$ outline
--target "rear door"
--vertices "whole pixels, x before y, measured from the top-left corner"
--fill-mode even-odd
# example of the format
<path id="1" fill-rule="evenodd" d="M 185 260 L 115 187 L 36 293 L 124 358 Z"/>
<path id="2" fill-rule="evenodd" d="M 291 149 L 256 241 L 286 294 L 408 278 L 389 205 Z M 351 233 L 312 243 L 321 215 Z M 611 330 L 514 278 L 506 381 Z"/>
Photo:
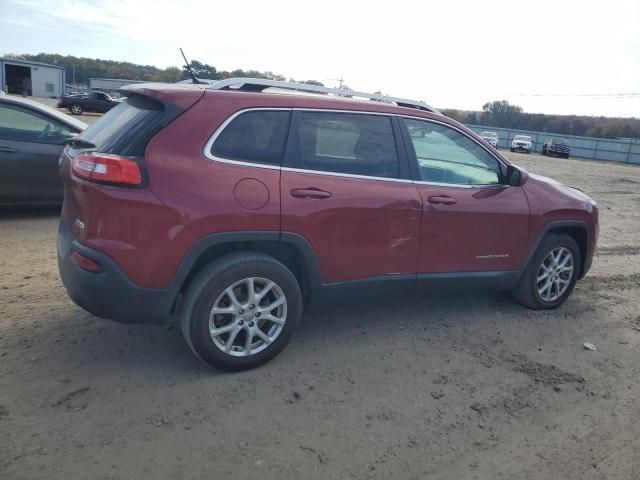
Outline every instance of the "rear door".
<path id="1" fill-rule="evenodd" d="M 502 181 L 505 166 L 485 147 L 462 131 L 442 123 L 416 119 L 403 118 L 401 122 L 417 187 L 422 198 L 424 209 L 422 218 L 419 273 L 434 273 L 510 271 L 517 270 L 523 259 L 527 243 L 530 213 L 529 204 L 522 188 L 506 185 Z"/>
<path id="2" fill-rule="evenodd" d="M 69 127 L 40 113 L 29 109 L 0 102 L 0 203 L 8 204 L 35 203 L 62 203 L 62 184 L 58 174 L 58 161 L 66 139 L 74 133 Z"/>
<path id="3" fill-rule="evenodd" d="M 281 176 L 282 231 L 299 234 L 309 242 L 319 261 L 323 284 L 394 274 L 416 275 L 421 209 L 421 198 L 410 180 L 404 149 L 395 141 L 401 137 L 395 116 L 348 112 L 301 110 L 293 112 L 291 128 Z"/>

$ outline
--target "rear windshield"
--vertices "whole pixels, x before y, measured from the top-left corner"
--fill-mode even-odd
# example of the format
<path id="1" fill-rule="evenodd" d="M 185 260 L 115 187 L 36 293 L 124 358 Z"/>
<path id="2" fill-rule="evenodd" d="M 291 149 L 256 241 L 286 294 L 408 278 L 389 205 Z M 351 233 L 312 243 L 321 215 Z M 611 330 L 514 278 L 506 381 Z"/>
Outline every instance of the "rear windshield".
<path id="1" fill-rule="evenodd" d="M 129 156 L 143 156 L 146 147 L 150 140 L 161 129 L 164 113 L 164 108 L 162 104 L 148 97 L 137 95 L 132 95 L 120 104 L 112 109 L 94 124 L 89 127 L 80 135 L 80 139 L 95 145 L 95 150 L 99 152 Z"/>
<path id="2" fill-rule="evenodd" d="M 530 141 L 531 139 L 531 137 L 530 136 L 520 135 L 516 135 L 514 138 L 515 140 Z"/>

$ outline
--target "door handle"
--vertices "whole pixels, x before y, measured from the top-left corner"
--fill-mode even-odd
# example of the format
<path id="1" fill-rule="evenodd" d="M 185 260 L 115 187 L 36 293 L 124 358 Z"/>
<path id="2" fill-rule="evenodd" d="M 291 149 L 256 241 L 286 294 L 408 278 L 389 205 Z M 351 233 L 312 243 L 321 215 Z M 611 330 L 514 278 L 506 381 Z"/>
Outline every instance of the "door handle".
<path id="1" fill-rule="evenodd" d="M 17 150 L 10 147 L 6 147 L 2 146 L 4 147 L 0 147 L 0 152 L 7 153 L 17 153 Z"/>
<path id="2" fill-rule="evenodd" d="M 325 191 L 313 187 L 309 188 L 291 189 L 291 196 L 299 198 L 323 199 L 329 198 L 333 195 L 329 192 Z"/>
<path id="3" fill-rule="evenodd" d="M 429 196 L 428 199 L 429 203 L 435 204 L 452 205 L 457 203 L 456 199 L 447 195 L 436 195 L 434 196 Z"/>

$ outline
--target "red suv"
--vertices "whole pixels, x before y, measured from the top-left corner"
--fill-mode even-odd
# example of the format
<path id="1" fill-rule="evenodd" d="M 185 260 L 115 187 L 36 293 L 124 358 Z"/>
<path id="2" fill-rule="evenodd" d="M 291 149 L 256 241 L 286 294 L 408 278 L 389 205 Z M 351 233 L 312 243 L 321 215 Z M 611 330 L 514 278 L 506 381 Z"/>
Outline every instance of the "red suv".
<path id="1" fill-rule="evenodd" d="M 421 102 L 319 87 L 251 79 L 230 79 L 210 85 L 138 85 L 127 88 L 128 99 L 70 142 L 60 160 L 65 196 L 58 236 L 59 272 L 72 300 L 94 315 L 128 323 L 179 322 L 188 345 L 201 360 L 218 368 L 236 370 L 258 366 L 277 355 L 289 341 L 305 306 L 401 291 L 475 287 L 507 288 L 521 304 L 533 309 L 552 309 L 562 304 L 591 266 L 598 232 L 598 214 L 595 202 L 581 191 L 519 169 L 470 130 Z M 283 90 L 300 90 L 320 95 L 294 94 Z"/>

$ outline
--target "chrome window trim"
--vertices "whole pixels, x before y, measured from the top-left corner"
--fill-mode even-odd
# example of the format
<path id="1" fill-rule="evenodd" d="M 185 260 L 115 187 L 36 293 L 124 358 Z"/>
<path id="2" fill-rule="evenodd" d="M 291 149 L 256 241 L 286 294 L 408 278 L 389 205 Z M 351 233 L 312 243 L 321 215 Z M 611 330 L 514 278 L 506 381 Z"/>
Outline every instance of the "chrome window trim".
<path id="1" fill-rule="evenodd" d="M 203 151 L 204 156 L 210 160 L 226 164 L 260 168 L 298 173 L 302 173 L 367 180 L 373 180 L 408 184 L 436 186 L 458 188 L 482 188 L 502 186 L 509 186 L 504 184 L 471 185 L 459 184 L 453 184 L 406 179 L 370 176 L 317 170 L 303 169 L 235 160 L 215 156 L 210 152 L 213 144 L 222 131 L 237 117 L 244 113 L 252 111 L 294 111 L 362 114 L 369 115 L 380 115 L 390 117 L 406 118 L 434 122 L 454 129 L 469 138 L 484 149 L 502 165 L 506 168 L 503 162 L 478 142 L 460 129 L 443 122 L 422 117 L 378 112 L 370 112 L 362 110 L 349 110 L 314 108 L 261 107 L 250 107 L 238 111 L 229 116 L 216 130 L 205 144 Z"/>
<path id="2" fill-rule="evenodd" d="M 282 171 L 298 173 L 305 173 L 348 178 L 367 180 L 374 180 L 391 182 L 402 183 L 408 183 L 410 184 L 415 183 L 413 180 L 396 178 L 381 177 L 342 173 L 326 171 L 303 169 L 294 168 L 290 167 L 282 167 Z"/>

